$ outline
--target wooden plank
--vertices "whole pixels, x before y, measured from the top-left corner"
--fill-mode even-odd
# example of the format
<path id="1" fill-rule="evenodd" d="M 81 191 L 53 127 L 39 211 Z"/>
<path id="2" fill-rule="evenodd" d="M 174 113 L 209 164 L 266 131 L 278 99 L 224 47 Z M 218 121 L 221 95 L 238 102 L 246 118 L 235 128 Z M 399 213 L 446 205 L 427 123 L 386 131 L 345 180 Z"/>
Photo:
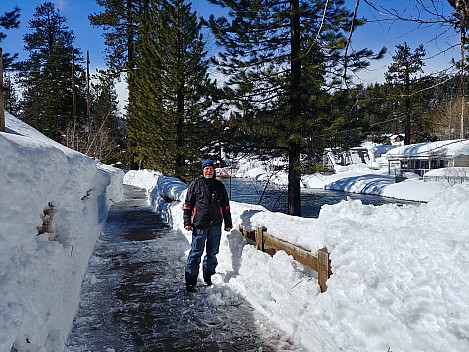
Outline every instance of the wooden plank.
<path id="1" fill-rule="evenodd" d="M 255 235 L 254 231 L 248 231 L 244 226 L 240 225 L 239 227 L 239 231 L 241 232 L 243 236 L 255 242 Z"/>
<path id="2" fill-rule="evenodd" d="M 248 231 L 244 226 L 240 225 L 239 229 L 243 236 L 255 242 L 257 249 L 261 250 L 273 256 L 278 250 L 282 250 L 293 257 L 298 262 L 314 270 L 318 273 L 318 281 L 322 292 L 326 292 L 327 288 L 326 282 L 332 273 L 330 269 L 330 263 L 329 254 L 327 248 L 323 248 L 318 251 L 317 256 L 312 255 L 311 252 L 299 246 L 297 246 L 268 234 L 266 227 L 260 227 L 255 231 Z"/>
<path id="3" fill-rule="evenodd" d="M 262 227 L 258 227 L 255 233 L 256 248 L 259 250 L 264 251 L 264 243 L 263 236 L 264 230 Z"/>
<path id="4" fill-rule="evenodd" d="M 294 245 L 290 243 L 276 238 L 268 234 L 264 234 L 264 243 L 269 246 L 274 248 L 277 250 L 282 250 L 293 257 L 297 261 L 304 265 L 309 267 L 316 271 L 317 271 L 318 267 L 318 263 L 317 258 L 308 251 L 300 247 Z"/>
<path id="5" fill-rule="evenodd" d="M 272 248 L 264 248 L 264 252 L 270 255 L 271 256 L 275 255 L 277 251 L 276 249 Z"/>
<path id="6" fill-rule="evenodd" d="M 326 282 L 328 279 L 330 275 L 330 271 L 329 254 L 326 248 L 323 248 L 318 251 L 318 271 L 317 269 L 318 275 L 318 281 L 321 288 L 321 292 L 325 292 L 327 290 L 327 286 Z"/>

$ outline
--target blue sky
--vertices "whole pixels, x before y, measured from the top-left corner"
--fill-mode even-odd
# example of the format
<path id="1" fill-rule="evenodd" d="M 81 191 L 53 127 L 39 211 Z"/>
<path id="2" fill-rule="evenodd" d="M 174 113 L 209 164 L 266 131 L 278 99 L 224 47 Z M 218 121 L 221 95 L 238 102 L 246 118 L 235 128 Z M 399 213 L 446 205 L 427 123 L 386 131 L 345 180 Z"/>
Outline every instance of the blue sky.
<path id="1" fill-rule="evenodd" d="M 387 47 L 388 51 L 384 59 L 373 64 L 372 68 L 376 73 L 370 72 L 363 75 L 365 81 L 369 78 L 373 81 L 383 81 L 384 73 L 392 61 L 392 57 L 396 52 L 396 45 L 406 42 L 413 52 L 422 43 L 426 51 L 425 65 L 424 69 L 426 74 L 450 68 L 452 57 L 460 61 L 460 35 L 448 25 L 435 24 L 426 26 L 411 22 L 393 21 L 389 15 L 383 12 L 379 13 L 361 0 L 358 13 L 359 17 L 366 17 L 370 22 L 356 30 L 353 41 L 356 49 L 366 47 L 376 51 L 383 46 Z M 394 10 L 407 18 L 419 16 L 415 0 L 370 0 L 374 4 L 379 4 L 384 8 Z M 447 0 L 434 0 L 435 12 L 448 16 L 455 11 L 449 5 Z M 420 11 L 421 18 L 427 20 L 435 20 L 436 17 L 424 11 Z M 352 10 L 357 0 L 345 0 Z M 430 0 L 422 0 L 428 6 L 432 5 Z"/>
<path id="2" fill-rule="evenodd" d="M 55 7 L 60 10 L 61 15 L 66 18 L 69 29 L 73 31 L 75 35 L 75 46 L 81 49 L 84 57 L 88 49 L 90 57 L 90 69 L 97 68 L 102 68 L 104 65 L 104 56 L 103 51 L 105 48 L 101 27 L 94 27 L 89 24 L 88 15 L 103 12 L 103 8 L 97 5 L 95 0 L 54 0 Z M 4 52 L 18 53 L 20 61 L 25 59 L 29 56 L 23 49 L 23 36 L 28 30 L 28 21 L 32 19 L 36 6 L 47 1 L 41 0 L 0 0 L 0 13 L 2 14 L 13 9 L 16 6 L 21 9 L 20 28 L 6 31 L 7 38 L 0 43 L 3 48 Z M 193 0 L 193 9 L 202 15 L 208 15 L 215 7 L 204 0 Z"/>
<path id="3" fill-rule="evenodd" d="M 394 22 L 393 24 L 378 22 L 369 24 L 357 30 L 353 37 L 352 47 L 356 49 L 365 47 L 378 51 L 383 45 L 389 49 L 385 59 L 373 64 L 370 70 L 359 75 L 364 84 L 383 80 L 383 74 L 392 60 L 391 56 L 395 54 L 395 45 L 405 42 L 414 50 L 421 42 L 425 46 L 427 53 L 426 71 L 431 72 L 449 67 L 452 56 L 459 60 L 459 47 L 432 58 L 437 53 L 446 49 L 451 45 L 459 42 L 459 35 L 452 30 L 439 36 L 444 30 L 435 26 L 428 28 L 417 28 L 415 24 Z M 102 12 L 102 8 L 98 6 L 94 0 L 54 0 L 56 7 L 67 20 L 68 25 L 75 35 L 75 46 L 81 49 L 84 55 L 89 50 L 91 70 L 104 67 L 104 46 L 101 28 L 95 28 L 90 25 L 88 18 L 90 14 Z M 36 0 L 1 0 L 0 5 L 0 13 L 11 10 L 15 6 L 21 7 L 21 28 L 17 30 L 8 30 L 6 39 L 1 44 L 5 52 L 18 52 L 21 59 L 27 59 L 27 54 L 23 49 L 22 37 L 27 31 L 27 25 L 32 16 L 37 5 L 44 2 Z M 214 5 L 210 5 L 207 0 L 192 0 L 193 7 L 200 15 L 205 17 L 218 9 Z M 386 7 L 399 7 L 403 9 L 407 6 L 407 13 L 413 12 L 411 0 L 394 1 L 390 0 L 377 0 L 373 3 L 379 3 Z M 382 18 L 380 14 L 371 10 L 367 4 L 361 1 L 359 9 L 359 16 Z M 442 10 L 446 13 L 451 13 L 451 8 L 447 4 L 447 0 L 441 0 Z M 345 0 L 351 10 L 355 4 L 356 0 Z M 215 45 L 209 42 L 209 52 Z"/>

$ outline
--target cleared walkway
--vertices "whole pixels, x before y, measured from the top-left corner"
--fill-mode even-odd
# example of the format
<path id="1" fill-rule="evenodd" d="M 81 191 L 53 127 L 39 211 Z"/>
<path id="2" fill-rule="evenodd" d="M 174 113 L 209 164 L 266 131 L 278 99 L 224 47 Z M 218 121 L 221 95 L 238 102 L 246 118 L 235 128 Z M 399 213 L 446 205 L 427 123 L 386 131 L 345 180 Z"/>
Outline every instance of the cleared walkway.
<path id="1" fill-rule="evenodd" d="M 178 351 L 274 351 L 301 350 L 285 338 L 284 334 L 263 319 L 255 316 L 252 307 L 240 297 L 235 300 L 225 301 L 221 297 L 215 301 L 213 293 L 216 287 L 207 289 L 201 283 L 196 294 L 186 294 L 183 281 L 185 258 L 190 245 L 184 236 L 169 228 L 147 205 L 145 191 L 125 185 L 125 200 L 111 207 L 106 226 L 95 247 L 83 285 L 81 302 L 67 346 L 68 350 L 76 352 Z"/>

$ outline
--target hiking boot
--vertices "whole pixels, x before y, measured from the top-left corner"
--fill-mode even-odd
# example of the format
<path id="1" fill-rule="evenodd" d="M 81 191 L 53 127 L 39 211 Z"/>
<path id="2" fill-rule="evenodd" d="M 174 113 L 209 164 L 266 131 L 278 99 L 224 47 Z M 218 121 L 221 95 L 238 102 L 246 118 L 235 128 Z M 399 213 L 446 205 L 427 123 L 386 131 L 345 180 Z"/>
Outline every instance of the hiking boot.
<path id="1" fill-rule="evenodd" d="M 205 268 L 203 268 L 203 275 L 204 281 L 208 287 L 212 285 L 211 277 L 214 273 L 210 271 Z"/>
<path id="2" fill-rule="evenodd" d="M 189 293 L 193 293 L 197 292 L 197 290 L 195 286 L 191 285 L 186 285 L 186 291 Z"/>
<path id="3" fill-rule="evenodd" d="M 204 276 L 204 282 L 205 282 L 207 286 L 211 286 L 212 284 L 211 277 L 209 276 Z"/>

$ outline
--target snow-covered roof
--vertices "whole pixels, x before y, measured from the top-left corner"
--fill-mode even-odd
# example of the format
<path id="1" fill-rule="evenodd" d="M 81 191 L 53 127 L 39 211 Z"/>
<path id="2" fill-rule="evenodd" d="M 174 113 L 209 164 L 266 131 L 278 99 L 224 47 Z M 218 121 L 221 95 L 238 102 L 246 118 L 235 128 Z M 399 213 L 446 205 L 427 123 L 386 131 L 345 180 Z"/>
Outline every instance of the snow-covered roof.
<path id="1" fill-rule="evenodd" d="M 434 155 L 445 157 L 453 157 L 459 155 L 469 155 L 469 140 L 459 139 L 457 140 L 450 140 L 431 142 L 422 143 L 402 146 L 391 149 L 385 154 L 389 157 L 393 157 L 415 156 L 426 157 Z"/>
<path id="2" fill-rule="evenodd" d="M 375 150 L 375 155 L 380 155 L 385 154 L 390 150 L 398 147 L 395 145 L 391 145 L 379 144 L 381 145 L 376 145 Z"/>
<path id="3" fill-rule="evenodd" d="M 404 138 L 405 136 L 405 134 L 394 134 L 389 137 L 391 139 L 395 139 L 399 137 L 400 138 Z"/>
<path id="4" fill-rule="evenodd" d="M 425 173 L 424 177 L 450 176 L 454 176 L 458 177 L 465 176 L 469 177 L 469 167 L 449 167 L 445 168 L 433 169 Z"/>

